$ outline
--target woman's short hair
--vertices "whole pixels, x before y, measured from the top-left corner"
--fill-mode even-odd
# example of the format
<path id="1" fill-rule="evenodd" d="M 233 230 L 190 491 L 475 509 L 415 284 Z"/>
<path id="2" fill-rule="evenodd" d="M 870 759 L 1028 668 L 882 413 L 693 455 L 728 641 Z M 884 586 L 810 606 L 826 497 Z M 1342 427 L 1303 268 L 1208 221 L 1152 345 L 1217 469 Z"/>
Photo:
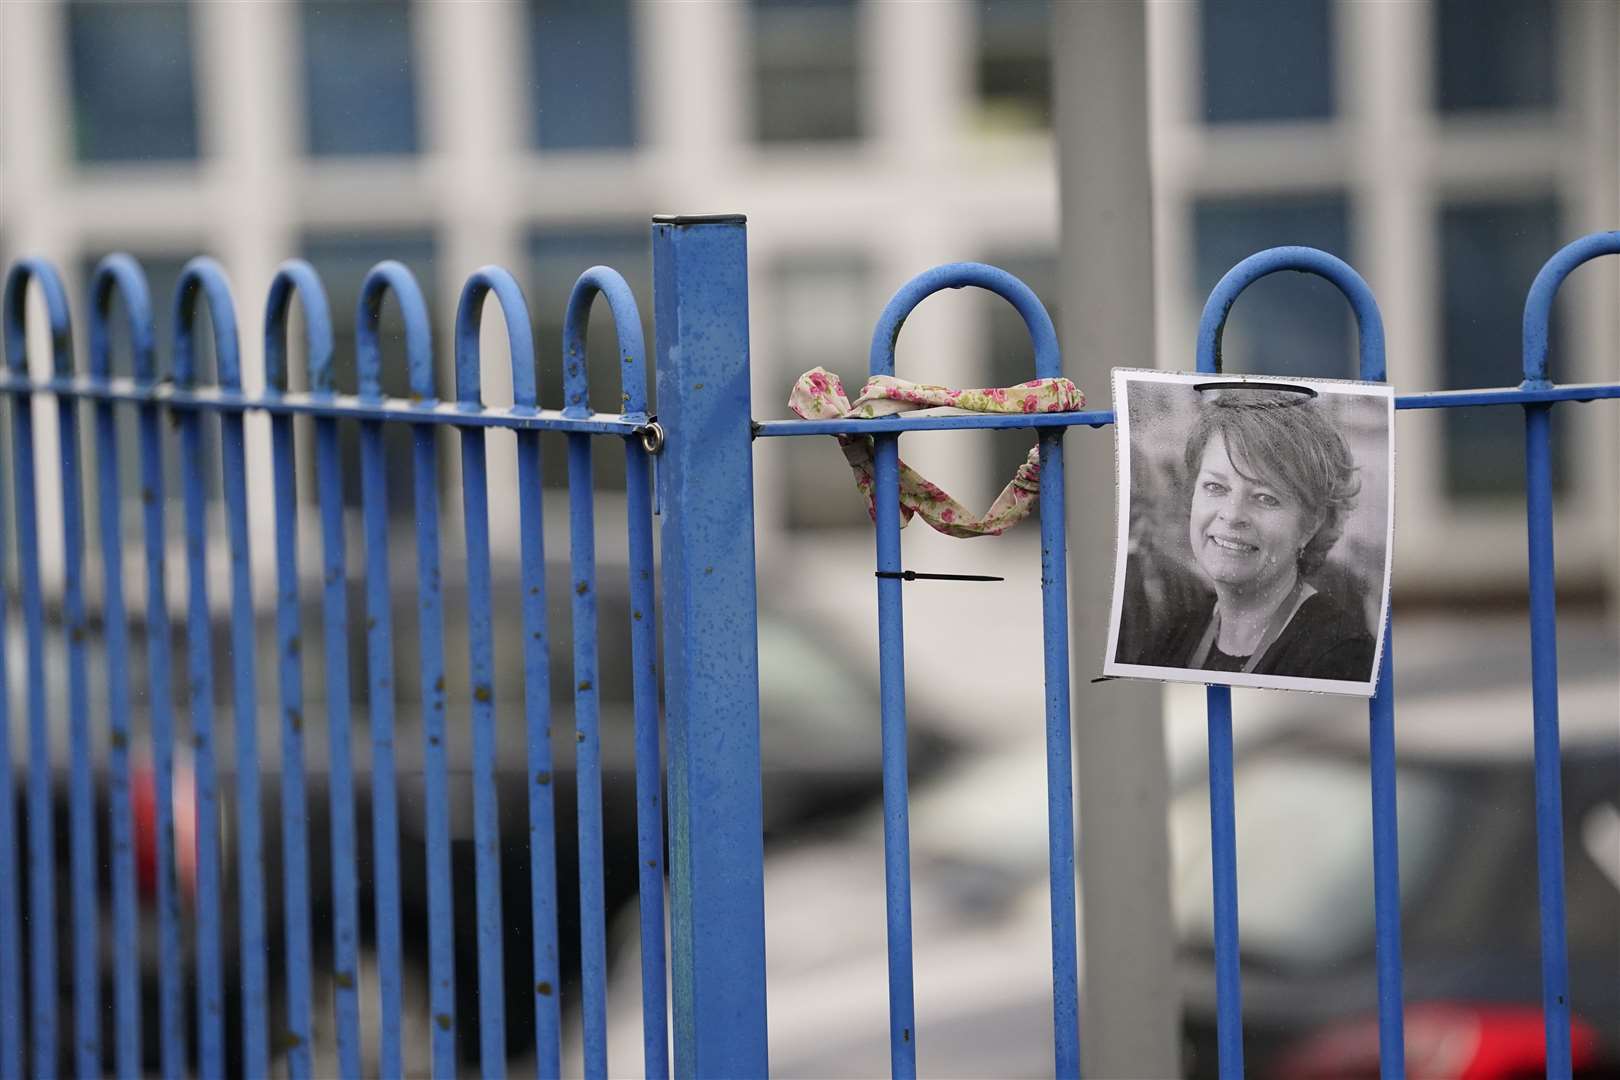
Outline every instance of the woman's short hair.
<path id="1" fill-rule="evenodd" d="M 1354 460 L 1341 434 L 1326 416 L 1318 400 L 1287 391 L 1246 389 L 1201 394 L 1200 409 L 1185 450 L 1189 499 L 1208 441 L 1219 432 L 1235 469 L 1248 480 L 1277 485 L 1297 498 L 1309 513 L 1322 512 L 1323 524 L 1302 549 L 1297 566 L 1302 577 L 1316 573 L 1341 535 L 1348 512 L 1353 509 L 1361 487 Z"/>

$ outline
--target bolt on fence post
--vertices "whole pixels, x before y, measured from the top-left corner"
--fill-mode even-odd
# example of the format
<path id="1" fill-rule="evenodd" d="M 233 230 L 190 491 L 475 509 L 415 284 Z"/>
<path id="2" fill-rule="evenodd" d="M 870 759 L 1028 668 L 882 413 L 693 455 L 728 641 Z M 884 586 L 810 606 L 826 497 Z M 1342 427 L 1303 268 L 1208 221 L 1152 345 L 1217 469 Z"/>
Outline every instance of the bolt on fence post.
<path id="1" fill-rule="evenodd" d="M 675 1072 L 682 1077 L 767 1075 L 764 943 L 763 850 L 745 217 L 655 216 L 652 227 L 658 406 L 666 437 L 659 474 L 663 509 L 661 538 L 664 609 L 674 1042 Z"/>

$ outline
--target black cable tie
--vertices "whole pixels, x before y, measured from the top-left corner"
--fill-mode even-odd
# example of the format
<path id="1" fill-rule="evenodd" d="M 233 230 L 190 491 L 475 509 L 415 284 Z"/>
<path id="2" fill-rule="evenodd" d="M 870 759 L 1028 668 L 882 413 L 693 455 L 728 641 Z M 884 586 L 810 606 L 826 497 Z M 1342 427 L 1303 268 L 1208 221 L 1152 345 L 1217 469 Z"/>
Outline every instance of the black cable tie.
<path id="1" fill-rule="evenodd" d="M 925 580 L 938 580 L 984 582 L 997 582 L 1004 581 L 1004 577 L 985 575 L 917 572 L 910 570 L 903 571 L 876 571 L 875 576 L 879 578 L 898 579 L 906 581 Z"/>
<path id="2" fill-rule="evenodd" d="M 1193 389 L 1198 392 L 1218 390 L 1256 390 L 1290 392 L 1300 394 L 1307 398 L 1314 398 L 1318 396 L 1318 391 L 1311 387 L 1297 384 L 1278 382 L 1264 382 L 1249 380 L 1233 381 L 1213 381 L 1194 384 Z"/>

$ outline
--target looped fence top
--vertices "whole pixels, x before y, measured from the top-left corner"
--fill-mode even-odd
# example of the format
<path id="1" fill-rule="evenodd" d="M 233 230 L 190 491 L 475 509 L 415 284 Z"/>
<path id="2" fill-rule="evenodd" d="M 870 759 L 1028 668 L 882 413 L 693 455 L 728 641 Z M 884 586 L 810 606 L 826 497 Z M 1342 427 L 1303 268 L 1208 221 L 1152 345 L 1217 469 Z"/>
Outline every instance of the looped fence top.
<path id="1" fill-rule="evenodd" d="M 38 283 L 45 304 L 51 340 L 53 375 L 67 376 L 72 374 L 71 321 L 66 291 L 55 268 L 43 259 L 28 258 L 14 264 L 7 275 L 4 291 L 4 337 L 7 367 L 16 375 L 27 375 L 25 314 L 27 285 L 30 279 Z"/>
<path id="2" fill-rule="evenodd" d="M 334 343 L 328 299 L 318 274 L 305 260 L 294 259 L 283 262 L 278 268 L 267 295 L 264 325 L 264 357 L 266 384 L 271 391 L 284 393 L 288 388 L 287 349 L 287 326 L 291 303 L 295 293 L 301 301 L 304 318 L 306 357 L 310 384 L 330 391 L 332 384 L 331 372 Z"/>
<path id="3" fill-rule="evenodd" d="M 92 377 L 105 378 L 111 375 L 111 350 L 108 325 L 114 294 L 121 296 L 133 357 L 133 369 L 137 379 L 148 383 L 155 375 L 155 341 L 152 309 L 147 279 L 138 262 L 127 254 L 116 253 L 104 257 L 95 268 L 90 285 L 89 338 L 89 367 Z"/>
<path id="4" fill-rule="evenodd" d="M 1283 246 L 1263 250 L 1246 258 L 1225 273 L 1207 298 L 1200 320 L 1196 349 L 1198 372 L 1216 374 L 1223 373 L 1221 338 L 1230 312 L 1243 290 L 1261 278 L 1282 271 L 1309 273 L 1324 278 L 1337 287 L 1349 303 L 1358 326 L 1359 378 L 1370 381 L 1386 381 L 1385 340 L 1382 318 L 1372 291 L 1362 276 L 1341 259 L 1318 249 L 1299 246 Z"/>
<path id="5" fill-rule="evenodd" d="M 206 256 L 199 256 L 186 263 L 176 287 L 173 308 L 174 343 L 173 354 L 173 376 L 175 384 L 182 387 L 192 387 L 196 379 L 195 331 L 198 300 L 202 300 L 209 312 L 217 367 L 216 380 L 219 386 L 232 390 L 241 389 L 240 353 L 234 302 L 224 270 L 216 260 Z"/>
<path id="6" fill-rule="evenodd" d="M 958 389 L 909 382 L 887 374 L 870 377 L 856 400 L 851 403 L 838 376 L 819 367 L 799 377 L 789 399 L 789 408 L 802 419 L 871 418 L 903 412 L 1032 414 L 1076 411 L 1084 407 L 1084 394 L 1067 378 L 1038 378 L 1011 388 Z M 1039 450 L 1036 446 L 986 512 L 977 515 L 901 461 L 900 470 L 901 527 L 919 515 L 934 529 L 957 538 L 999 534 L 1025 518 L 1038 503 L 1040 467 Z M 872 438 L 865 436 L 837 436 L 856 478 L 857 487 L 866 498 L 869 514 L 876 520 Z"/>
<path id="7" fill-rule="evenodd" d="M 426 301 L 414 276 L 406 266 L 396 260 L 385 260 L 375 265 L 363 279 L 356 309 L 356 343 L 357 369 L 362 395 L 380 394 L 381 368 L 379 333 L 383 300 L 391 293 L 395 299 L 404 324 L 404 340 L 410 393 L 417 402 L 424 404 L 435 400 L 431 330 Z"/>
<path id="8" fill-rule="evenodd" d="M 481 380 L 480 332 L 485 298 L 492 293 L 499 301 L 507 332 L 512 371 L 514 406 L 531 411 L 537 404 L 534 346 L 526 302 L 516 279 L 503 267 L 488 265 L 474 272 L 465 282 L 458 307 L 455 331 L 455 378 L 458 403 L 468 407 L 481 405 Z"/>
<path id="9" fill-rule="evenodd" d="M 629 420 L 642 421 L 647 417 L 647 399 L 644 338 L 640 316 L 633 292 L 623 277 L 612 268 L 598 265 L 584 271 L 573 285 L 565 311 L 563 348 L 565 401 L 564 416 L 590 416 L 587 381 L 588 369 L 586 335 L 589 313 L 595 299 L 599 294 L 606 299 L 613 320 L 621 372 L 620 414 Z"/>

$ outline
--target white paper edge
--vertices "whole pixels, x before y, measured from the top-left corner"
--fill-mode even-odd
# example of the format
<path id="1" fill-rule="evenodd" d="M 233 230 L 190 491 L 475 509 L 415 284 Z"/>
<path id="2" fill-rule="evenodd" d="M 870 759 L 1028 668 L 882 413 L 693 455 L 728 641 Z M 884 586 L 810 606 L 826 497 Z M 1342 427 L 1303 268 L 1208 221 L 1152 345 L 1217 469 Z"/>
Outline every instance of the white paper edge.
<path id="1" fill-rule="evenodd" d="M 1113 368 L 1110 374 L 1116 433 L 1116 557 L 1103 676 L 1113 678 L 1132 678 L 1235 687 L 1304 691 L 1371 698 L 1376 694 L 1387 640 L 1394 545 L 1395 474 L 1394 388 L 1387 383 L 1245 374 L 1172 372 L 1154 369 Z M 1129 382 L 1159 382 L 1191 385 L 1208 381 L 1282 383 L 1312 387 L 1320 393 L 1386 398 L 1389 435 L 1387 449 L 1388 501 L 1382 593 L 1371 679 L 1362 682 L 1143 665 L 1115 662 L 1122 608 L 1129 521 L 1130 430 L 1124 390 Z"/>

